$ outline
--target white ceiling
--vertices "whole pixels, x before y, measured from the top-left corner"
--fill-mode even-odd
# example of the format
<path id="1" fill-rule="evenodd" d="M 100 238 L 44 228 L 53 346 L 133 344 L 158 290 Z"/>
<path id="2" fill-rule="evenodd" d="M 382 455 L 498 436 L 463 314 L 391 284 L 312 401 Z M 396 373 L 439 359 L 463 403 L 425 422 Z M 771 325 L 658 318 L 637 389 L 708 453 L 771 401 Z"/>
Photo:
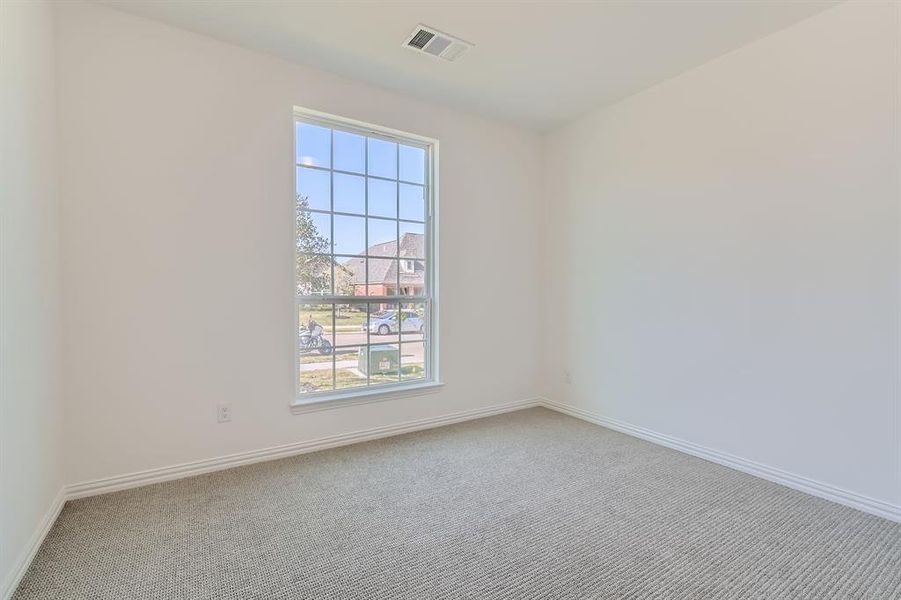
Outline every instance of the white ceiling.
<path id="1" fill-rule="evenodd" d="M 596 107 L 610 103 L 828 8 L 833 1 L 746 0 L 549 2 L 397 1 L 320 2 L 257 0 L 203 1 L 191 0 L 98 0 L 99 3 L 328 71 L 465 110 L 543 130 L 566 122 Z M 475 43 L 475 47 L 454 63 L 411 52 L 400 45 L 419 22 Z"/>

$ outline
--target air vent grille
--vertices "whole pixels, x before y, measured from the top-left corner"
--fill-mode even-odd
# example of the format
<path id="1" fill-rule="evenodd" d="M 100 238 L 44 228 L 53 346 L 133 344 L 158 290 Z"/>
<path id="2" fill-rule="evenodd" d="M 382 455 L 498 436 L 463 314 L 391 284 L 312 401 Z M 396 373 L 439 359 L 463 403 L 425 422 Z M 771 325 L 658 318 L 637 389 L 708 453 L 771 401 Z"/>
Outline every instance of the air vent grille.
<path id="1" fill-rule="evenodd" d="M 468 42 L 423 25 L 418 25 L 407 38 L 403 45 L 409 49 L 435 57 L 450 61 L 454 61 L 474 45 Z"/>
<path id="2" fill-rule="evenodd" d="M 412 39 L 408 43 L 409 46 L 416 48 L 421 50 L 434 36 L 434 34 L 430 32 L 423 29 L 419 29 L 414 35 Z"/>

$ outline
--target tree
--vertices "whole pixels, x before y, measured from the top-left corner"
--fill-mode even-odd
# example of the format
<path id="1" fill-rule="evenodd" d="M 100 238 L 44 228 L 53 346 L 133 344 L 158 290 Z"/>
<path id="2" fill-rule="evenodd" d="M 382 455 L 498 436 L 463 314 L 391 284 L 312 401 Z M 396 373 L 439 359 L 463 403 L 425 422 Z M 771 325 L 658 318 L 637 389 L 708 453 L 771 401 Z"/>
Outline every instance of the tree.
<path id="1" fill-rule="evenodd" d="M 354 296 L 355 294 L 355 280 L 354 273 L 347 267 L 336 262 L 335 265 L 335 290 L 337 295 Z"/>
<path id="2" fill-rule="evenodd" d="M 331 259 L 328 255 L 330 251 L 328 239 L 320 235 L 313 221 L 312 214 L 308 212 L 309 204 L 307 197 L 296 195 L 295 236 L 297 252 L 296 258 L 297 290 L 298 295 L 309 295 L 328 292 L 330 288 L 331 272 Z"/>
<path id="3" fill-rule="evenodd" d="M 355 296 L 354 273 L 345 266 L 336 261 L 334 266 L 335 286 L 335 294 L 341 296 Z M 342 318 L 343 311 L 351 310 L 353 305 L 345 303 L 335 305 L 336 313 L 336 317 Z M 357 304 L 357 310 L 365 309 L 365 304 Z"/>

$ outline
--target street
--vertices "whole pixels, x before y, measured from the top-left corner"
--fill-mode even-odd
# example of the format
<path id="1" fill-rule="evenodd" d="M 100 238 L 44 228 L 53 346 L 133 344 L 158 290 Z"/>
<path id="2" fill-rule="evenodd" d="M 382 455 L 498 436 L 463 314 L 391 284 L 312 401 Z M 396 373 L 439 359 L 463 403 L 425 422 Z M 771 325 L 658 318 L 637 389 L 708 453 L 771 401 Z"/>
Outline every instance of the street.
<path id="1" fill-rule="evenodd" d="M 322 335 L 336 346 L 340 346 L 363 345 L 367 344 L 367 333 L 358 329 L 345 331 L 339 329 L 333 337 L 327 332 Z M 385 343 L 398 343 L 398 334 L 395 332 L 387 335 L 380 335 L 375 333 L 370 334 L 368 342 L 372 344 Z M 424 336 L 418 332 L 404 332 L 401 337 L 402 342 L 422 341 Z"/>

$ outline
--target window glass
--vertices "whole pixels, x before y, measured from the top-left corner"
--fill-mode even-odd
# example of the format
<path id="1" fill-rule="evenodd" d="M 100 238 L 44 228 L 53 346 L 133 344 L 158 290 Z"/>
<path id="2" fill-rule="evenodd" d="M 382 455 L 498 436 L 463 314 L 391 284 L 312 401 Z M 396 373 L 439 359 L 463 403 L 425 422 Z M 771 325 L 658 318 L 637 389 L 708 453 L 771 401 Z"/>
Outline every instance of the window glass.
<path id="1" fill-rule="evenodd" d="M 397 216 L 397 183 L 393 181 L 388 181 L 380 179 L 368 178 L 368 214 L 372 216 L 377 216 L 393 218 Z"/>
<path id="2" fill-rule="evenodd" d="M 401 145 L 399 147 L 399 180 L 404 181 L 421 184 L 425 183 L 425 150 L 421 148 Z"/>
<path id="3" fill-rule="evenodd" d="M 315 210 L 331 211 L 331 185 L 329 172 L 310 168 L 297 167 L 297 186 L 296 193 L 298 198 L 303 198 L 307 204 L 307 208 Z"/>
<path id="4" fill-rule="evenodd" d="M 363 136 L 337 130 L 334 130 L 334 161 L 336 170 L 346 171 L 363 174 L 365 173 L 365 162 L 366 158 L 365 137 Z"/>
<path id="5" fill-rule="evenodd" d="M 435 167 L 429 163 L 431 153 L 417 142 L 395 142 L 335 123 L 330 126 L 319 117 L 311 124 L 298 115 L 296 129 L 295 289 L 298 324 L 298 401 L 314 401 L 318 396 L 351 395 L 371 387 L 399 386 L 429 380 L 431 365 L 431 263 L 426 240 L 431 230 L 428 175 Z"/>
<path id="6" fill-rule="evenodd" d="M 420 221 L 425 221 L 425 190 L 424 186 L 401 183 L 399 186 L 399 218 L 407 220 Z"/>
<path id="7" fill-rule="evenodd" d="M 368 138 L 368 167 L 367 171 L 369 175 L 392 179 L 396 179 L 397 175 L 397 144 L 373 138 Z"/>
<path id="8" fill-rule="evenodd" d="M 296 153 L 296 163 L 300 165 L 328 168 L 331 166 L 331 129 L 310 124 L 298 123 L 296 129 L 297 148 Z"/>
<path id="9" fill-rule="evenodd" d="M 363 215 L 365 211 L 366 198 L 365 181 L 363 177 L 339 173 L 335 173 L 333 177 L 334 197 L 334 211 L 338 212 L 358 214 Z"/>

